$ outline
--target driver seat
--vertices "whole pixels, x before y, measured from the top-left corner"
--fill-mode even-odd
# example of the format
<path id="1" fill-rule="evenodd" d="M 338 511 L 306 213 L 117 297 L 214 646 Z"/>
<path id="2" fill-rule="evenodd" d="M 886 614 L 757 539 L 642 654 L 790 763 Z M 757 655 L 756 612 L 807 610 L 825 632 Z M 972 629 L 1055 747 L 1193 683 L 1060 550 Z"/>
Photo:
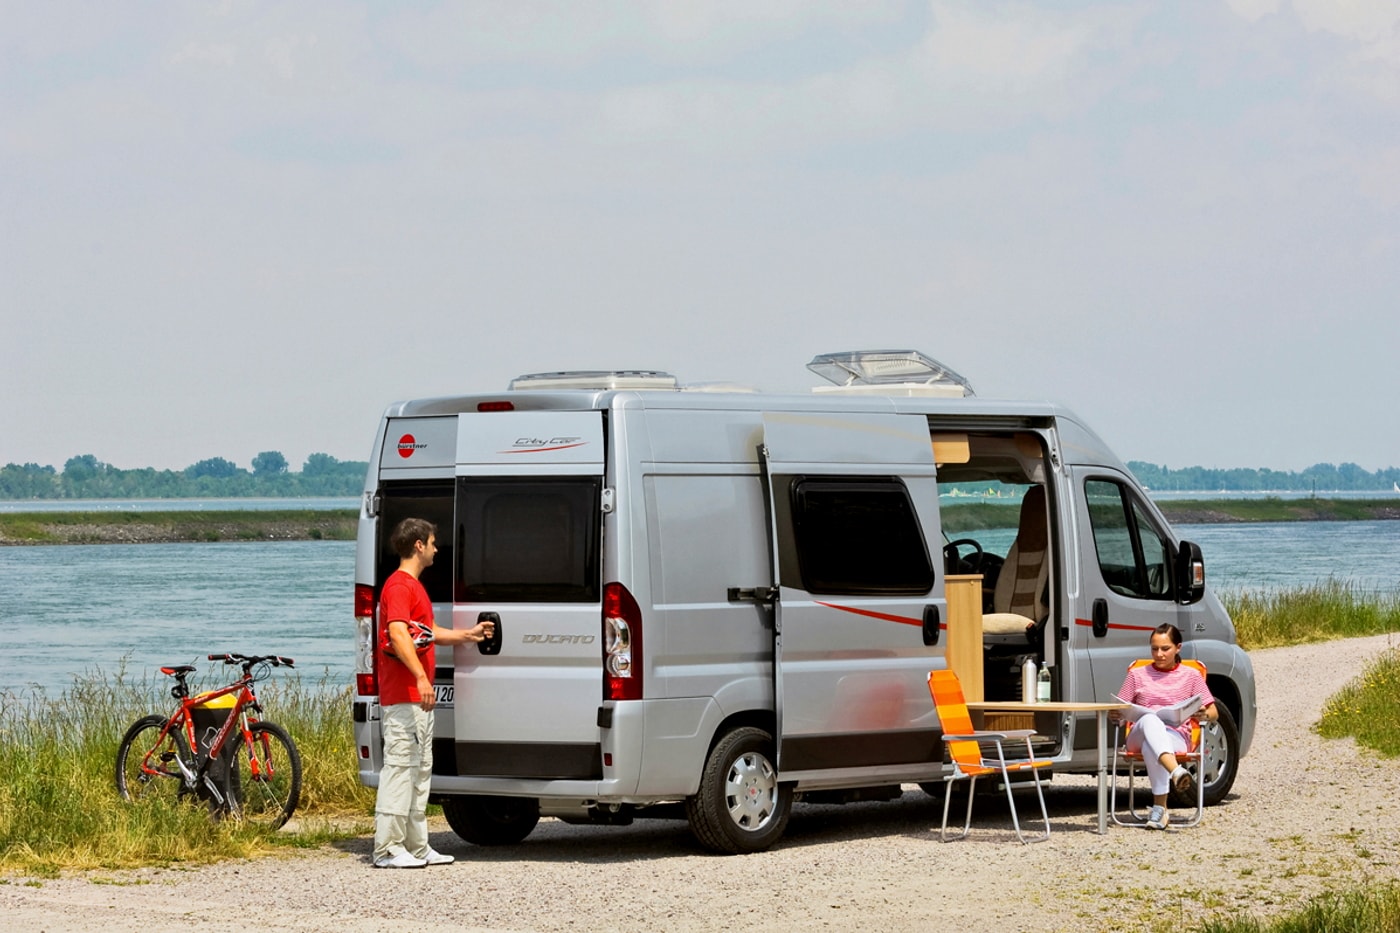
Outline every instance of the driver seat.
<path id="1" fill-rule="evenodd" d="M 1036 485 L 1029 488 L 1023 497 L 1017 536 L 997 577 L 992 600 L 993 611 L 983 617 L 983 635 L 1014 635 L 1024 639 L 1028 629 L 1048 614 L 1041 601 L 1048 581 L 1049 561 L 1048 516 L 1044 486 Z"/>

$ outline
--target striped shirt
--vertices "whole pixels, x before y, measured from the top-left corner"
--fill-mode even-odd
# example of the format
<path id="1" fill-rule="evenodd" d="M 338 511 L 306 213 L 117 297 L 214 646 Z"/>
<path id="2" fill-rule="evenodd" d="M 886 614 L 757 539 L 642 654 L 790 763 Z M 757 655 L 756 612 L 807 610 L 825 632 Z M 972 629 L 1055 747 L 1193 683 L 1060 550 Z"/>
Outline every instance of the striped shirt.
<path id="1" fill-rule="evenodd" d="M 1154 665 L 1148 664 L 1130 669 L 1118 694 L 1119 698 L 1153 709 L 1173 705 L 1198 694 L 1202 697 L 1203 708 L 1214 704 L 1215 700 L 1199 671 L 1192 667 L 1179 664 L 1170 671 L 1160 671 Z M 1190 737 L 1189 722 L 1178 726 L 1169 726 L 1189 741 Z"/>

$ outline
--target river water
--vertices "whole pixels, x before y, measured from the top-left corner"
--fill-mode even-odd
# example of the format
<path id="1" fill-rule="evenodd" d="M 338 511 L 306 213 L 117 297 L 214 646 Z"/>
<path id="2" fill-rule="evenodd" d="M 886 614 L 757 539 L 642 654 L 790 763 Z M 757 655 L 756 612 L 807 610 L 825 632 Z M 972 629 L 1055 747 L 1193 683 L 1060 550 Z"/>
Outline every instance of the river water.
<path id="1" fill-rule="evenodd" d="M 309 541 L 296 542 L 0 547 L 0 688 L 62 690 L 78 674 L 99 670 L 108 676 L 124 663 L 130 676 L 155 675 L 158 665 L 198 662 L 203 671 L 208 653 L 284 654 L 295 658 L 304 682 L 349 682 L 352 666 L 353 542 Z M 1201 525 L 1178 526 L 1177 532 L 1203 547 L 1210 584 L 1220 591 L 1263 590 L 1297 587 L 1333 578 L 1351 582 L 1360 592 L 1400 590 L 1400 522 L 1370 521 Z"/>

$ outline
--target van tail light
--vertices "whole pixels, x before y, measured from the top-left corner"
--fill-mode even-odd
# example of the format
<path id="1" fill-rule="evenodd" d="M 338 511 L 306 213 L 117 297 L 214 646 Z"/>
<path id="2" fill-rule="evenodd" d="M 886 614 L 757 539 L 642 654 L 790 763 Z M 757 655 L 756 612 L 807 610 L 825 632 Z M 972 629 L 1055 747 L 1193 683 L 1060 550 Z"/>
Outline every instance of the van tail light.
<path id="1" fill-rule="evenodd" d="M 613 582 L 605 585 L 603 594 L 604 700 L 636 700 L 642 698 L 643 688 L 642 619 L 639 607 L 635 599 L 621 583 Z"/>
<path id="2" fill-rule="evenodd" d="M 355 678 L 357 696 L 378 696 L 375 647 L 376 637 L 375 611 L 376 601 L 373 586 L 356 584 L 354 588 L 354 610 L 356 626 Z"/>

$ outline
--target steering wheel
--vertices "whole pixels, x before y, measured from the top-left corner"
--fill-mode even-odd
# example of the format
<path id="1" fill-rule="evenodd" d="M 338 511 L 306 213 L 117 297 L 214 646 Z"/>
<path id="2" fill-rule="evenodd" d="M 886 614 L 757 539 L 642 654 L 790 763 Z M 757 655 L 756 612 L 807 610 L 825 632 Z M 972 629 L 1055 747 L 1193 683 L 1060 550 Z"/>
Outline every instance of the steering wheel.
<path id="1" fill-rule="evenodd" d="M 970 538 L 952 540 L 943 547 L 943 553 L 946 567 L 954 567 L 965 573 L 980 573 L 984 554 L 983 549 L 979 542 Z M 974 550 L 967 558 L 963 558 L 960 553 L 960 546 L 969 546 Z"/>

